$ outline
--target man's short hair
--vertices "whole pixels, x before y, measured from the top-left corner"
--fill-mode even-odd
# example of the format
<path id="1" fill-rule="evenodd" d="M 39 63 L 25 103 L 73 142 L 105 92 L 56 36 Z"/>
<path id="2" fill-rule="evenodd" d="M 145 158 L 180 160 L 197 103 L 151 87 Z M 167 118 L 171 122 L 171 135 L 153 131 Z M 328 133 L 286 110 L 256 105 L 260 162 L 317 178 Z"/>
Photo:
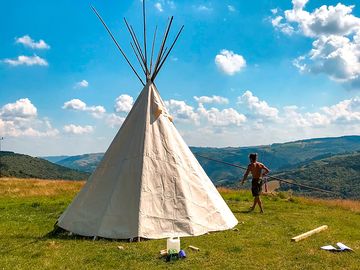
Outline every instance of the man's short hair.
<path id="1" fill-rule="evenodd" d="M 249 159 L 255 161 L 257 160 L 257 153 L 252 153 L 249 155 Z"/>

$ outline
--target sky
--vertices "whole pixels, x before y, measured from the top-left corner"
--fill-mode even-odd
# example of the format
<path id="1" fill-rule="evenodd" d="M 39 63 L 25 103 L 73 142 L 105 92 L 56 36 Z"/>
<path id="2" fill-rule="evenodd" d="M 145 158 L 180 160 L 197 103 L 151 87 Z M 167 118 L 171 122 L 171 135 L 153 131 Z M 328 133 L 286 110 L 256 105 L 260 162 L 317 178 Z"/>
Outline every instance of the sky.
<path id="1" fill-rule="evenodd" d="M 169 37 L 170 43 L 181 26 L 186 25 L 178 41 L 155 81 L 161 95 L 174 119 L 174 123 L 188 145 L 218 147 L 263 145 L 309 138 L 360 134 L 360 8 L 355 0 L 335 1 L 296 0 L 272 1 L 229 1 L 219 0 L 205 1 L 147 0 L 147 39 L 151 41 L 156 24 L 158 27 L 158 36 L 162 35 L 169 15 L 175 17 Z M 130 46 L 130 38 L 123 20 L 125 16 L 142 39 L 141 0 L 127 1 L 76 1 L 14 0 L 3 2 L 0 20 L 0 131 L 2 149 L 35 156 L 72 155 L 105 151 L 121 126 L 142 88 L 141 84 L 124 60 L 90 7 L 94 4 L 139 72 L 140 68 Z M 158 37 L 156 49 L 161 45 Z"/>

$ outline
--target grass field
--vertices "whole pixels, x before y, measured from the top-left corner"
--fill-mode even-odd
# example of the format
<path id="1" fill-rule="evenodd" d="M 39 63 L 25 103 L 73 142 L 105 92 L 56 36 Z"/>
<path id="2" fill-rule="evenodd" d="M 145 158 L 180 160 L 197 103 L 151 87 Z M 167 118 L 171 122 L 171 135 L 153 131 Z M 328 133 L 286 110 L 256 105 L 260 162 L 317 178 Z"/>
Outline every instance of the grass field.
<path id="1" fill-rule="evenodd" d="M 323 269 L 360 269 L 360 201 L 329 201 L 292 197 L 285 193 L 281 193 L 275 196 L 264 196 L 265 214 L 260 214 L 258 210 L 252 213 L 245 213 L 253 200 L 248 192 L 237 192 L 224 189 L 220 191 L 239 221 L 238 230 L 213 233 L 198 237 L 181 238 L 181 244 L 189 257 L 184 260 L 167 263 L 158 257 L 159 250 L 166 248 L 166 240 L 155 240 L 133 243 L 105 240 L 94 241 L 80 238 L 48 237 L 47 233 L 51 231 L 56 220 L 82 186 L 83 182 L 3 179 L 0 183 L 0 269 L 169 269 Z M 297 243 L 290 242 L 291 237 L 324 224 L 328 225 L 330 229 Z M 330 244 L 334 245 L 339 241 L 353 248 L 355 252 L 350 253 L 332 253 L 320 250 L 320 246 Z M 188 244 L 201 248 L 199 252 L 188 249 Z M 118 249 L 119 245 L 124 246 L 123 250 Z"/>

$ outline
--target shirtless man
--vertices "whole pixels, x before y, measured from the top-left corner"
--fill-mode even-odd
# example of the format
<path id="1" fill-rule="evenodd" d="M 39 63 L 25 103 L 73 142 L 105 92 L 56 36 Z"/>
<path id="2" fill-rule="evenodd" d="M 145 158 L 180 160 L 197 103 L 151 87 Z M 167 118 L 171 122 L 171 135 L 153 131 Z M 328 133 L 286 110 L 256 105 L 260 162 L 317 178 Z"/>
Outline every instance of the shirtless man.
<path id="1" fill-rule="evenodd" d="M 249 155 L 250 162 L 241 182 L 241 185 L 243 185 L 249 174 L 251 171 L 252 177 L 252 194 L 254 198 L 254 202 L 252 208 L 251 206 L 250 211 L 254 211 L 256 204 L 258 204 L 262 213 L 264 212 L 262 207 L 262 203 L 260 197 L 260 195 L 262 187 L 262 181 L 261 177 L 267 175 L 270 171 L 265 165 L 259 162 L 257 162 L 257 153 L 253 153 Z"/>

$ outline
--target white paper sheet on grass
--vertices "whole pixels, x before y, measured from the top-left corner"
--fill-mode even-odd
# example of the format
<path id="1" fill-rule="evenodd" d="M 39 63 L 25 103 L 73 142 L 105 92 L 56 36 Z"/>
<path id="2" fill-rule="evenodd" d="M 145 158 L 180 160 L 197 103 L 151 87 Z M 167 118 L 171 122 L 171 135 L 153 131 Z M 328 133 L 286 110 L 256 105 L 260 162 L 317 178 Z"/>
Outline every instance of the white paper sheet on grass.
<path id="1" fill-rule="evenodd" d="M 339 249 L 331 245 L 328 245 L 321 247 L 321 249 L 329 251 L 354 251 L 351 248 L 340 242 L 338 242 L 337 245 L 339 248 Z"/>

